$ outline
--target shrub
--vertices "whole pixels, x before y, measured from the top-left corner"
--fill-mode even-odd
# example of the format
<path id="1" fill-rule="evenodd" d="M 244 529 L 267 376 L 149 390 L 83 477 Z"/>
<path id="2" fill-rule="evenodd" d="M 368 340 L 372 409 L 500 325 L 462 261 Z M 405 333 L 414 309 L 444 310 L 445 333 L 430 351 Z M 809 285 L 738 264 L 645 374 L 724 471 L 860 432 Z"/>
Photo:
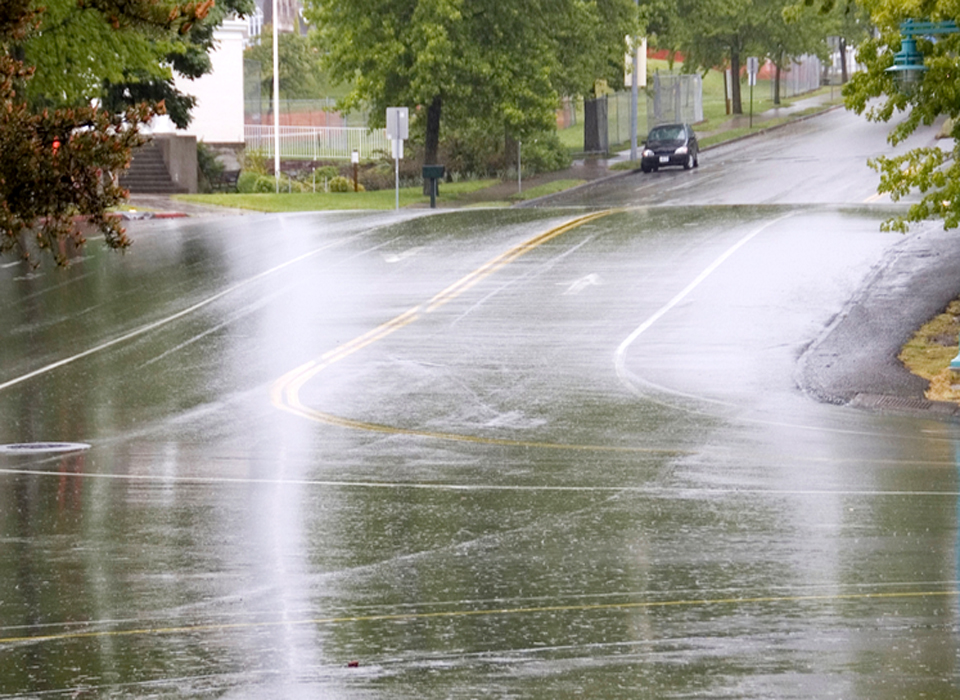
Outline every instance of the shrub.
<path id="1" fill-rule="evenodd" d="M 359 179 L 366 190 L 374 190 L 393 189 L 395 185 L 395 174 L 392 162 L 369 165 L 360 171 L 359 175 Z"/>
<path id="2" fill-rule="evenodd" d="M 328 188 L 330 192 L 354 192 L 354 185 L 352 180 L 342 176 L 338 176 L 329 181 Z M 363 185 L 358 183 L 357 191 L 366 191 L 366 189 Z"/>
<path id="3" fill-rule="evenodd" d="M 271 193 L 275 192 L 277 188 L 276 179 L 270 175 L 261 175 L 257 177 L 254 188 L 254 192 L 259 193 Z"/>
<path id="4" fill-rule="evenodd" d="M 516 144 L 512 143 L 507 147 L 502 131 L 486 128 L 477 122 L 447 134 L 441 147 L 440 161 L 446 165 L 449 179 L 456 177 L 467 179 L 516 172 Z M 522 164 L 524 174 L 532 174 L 561 170 L 570 166 L 571 157 L 560 141 L 555 131 L 548 131 L 525 137 L 522 143 Z"/>
<path id="5" fill-rule="evenodd" d="M 315 186 L 316 191 L 323 191 L 324 185 L 334 178 L 339 177 L 340 170 L 337 166 L 329 165 L 302 171 L 295 180 L 302 185 L 302 191 L 313 191 Z M 296 189 L 296 183 L 293 188 Z"/>
<path id="6" fill-rule="evenodd" d="M 245 194 L 256 192 L 256 186 L 257 182 L 262 175 L 255 172 L 247 171 L 242 171 L 238 177 L 237 184 L 237 192 Z"/>
<path id="7" fill-rule="evenodd" d="M 214 191 L 224 172 L 224 165 L 217 157 L 215 153 L 207 145 L 202 142 L 197 142 L 197 149 L 198 181 L 198 188 L 201 193 L 208 193 Z"/>
<path id="8" fill-rule="evenodd" d="M 330 180 L 328 186 L 330 192 L 348 192 L 352 190 L 352 184 L 346 177 L 338 176 Z"/>
<path id="9" fill-rule="evenodd" d="M 327 166 L 322 166 L 317 168 L 313 171 L 313 175 L 315 175 L 317 182 L 322 182 L 324 178 L 330 180 L 340 176 L 340 169 L 336 166 L 329 165 Z"/>
<path id="10" fill-rule="evenodd" d="M 523 141 L 521 151 L 521 159 L 524 173 L 532 174 L 562 170 L 570 167 L 572 160 L 568 150 L 564 146 L 555 132 L 541 134 L 529 141 Z"/>
<path id="11" fill-rule="evenodd" d="M 267 175 L 267 157 L 263 152 L 257 149 L 244 149 L 240 157 L 241 170 L 256 173 L 260 175 Z"/>

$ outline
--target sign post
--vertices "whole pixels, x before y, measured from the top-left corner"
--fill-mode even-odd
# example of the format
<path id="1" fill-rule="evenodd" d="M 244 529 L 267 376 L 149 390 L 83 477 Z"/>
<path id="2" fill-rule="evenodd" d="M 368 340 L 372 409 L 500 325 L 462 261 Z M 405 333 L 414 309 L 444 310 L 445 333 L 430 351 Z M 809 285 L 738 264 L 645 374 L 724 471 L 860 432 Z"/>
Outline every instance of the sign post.
<path id="1" fill-rule="evenodd" d="M 395 177 L 396 209 L 399 210 L 399 160 L 403 158 L 403 143 L 409 136 L 409 111 L 407 107 L 391 107 L 386 110 L 386 133 L 391 142 L 393 156 L 395 160 Z"/>
<path id="2" fill-rule="evenodd" d="M 628 36 L 625 39 L 628 50 L 625 61 L 625 86 L 631 90 L 631 122 L 630 127 L 631 139 L 630 157 L 631 161 L 637 160 L 638 136 L 638 112 L 639 88 L 646 87 L 646 53 L 647 41 L 646 37 Z"/>
<path id="3" fill-rule="evenodd" d="M 753 113 L 753 87 L 756 85 L 757 75 L 759 71 L 759 61 L 757 57 L 748 57 L 747 62 L 747 68 L 750 91 L 750 105 L 749 128 L 752 129 Z"/>
<path id="4" fill-rule="evenodd" d="M 358 192 L 358 176 L 359 154 L 359 150 L 353 149 L 351 156 L 351 160 L 353 168 L 353 179 L 354 189 L 355 193 Z"/>
<path id="5" fill-rule="evenodd" d="M 279 77 L 279 65 L 278 12 L 278 0 L 273 0 L 272 6 L 273 18 L 272 52 L 273 70 L 273 91 L 274 155 L 275 187 L 276 193 L 279 193 L 280 174 L 281 174 L 280 152 Z"/>

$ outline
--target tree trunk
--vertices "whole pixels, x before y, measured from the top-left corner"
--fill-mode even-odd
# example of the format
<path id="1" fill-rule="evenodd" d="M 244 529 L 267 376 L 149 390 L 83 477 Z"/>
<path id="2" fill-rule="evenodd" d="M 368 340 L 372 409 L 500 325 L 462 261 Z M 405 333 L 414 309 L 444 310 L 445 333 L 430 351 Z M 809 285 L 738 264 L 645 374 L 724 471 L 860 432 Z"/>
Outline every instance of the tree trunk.
<path id="1" fill-rule="evenodd" d="M 741 68 L 740 61 L 739 48 L 731 48 L 731 87 L 732 109 L 733 114 L 743 115 L 741 94 L 740 73 Z"/>
<path id="2" fill-rule="evenodd" d="M 775 73 L 774 96 L 774 105 L 779 106 L 781 102 L 780 94 L 781 90 L 781 66 L 783 63 L 784 58 L 782 50 L 779 53 L 778 60 L 775 64 Z"/>
<path id="3" fill-rule="evenodd" d="M 428 108 L 427 115 L 425 142 L 425 164 L 438 164 L 439 136 L 440 131 L 441 105 L 442 100 L 440 96 L 436 96 Z"/>
<path id="4" fill-rule="evenodd" d="M 842 84 L 846 84 L 848 80 L 846 57 L 846 39 L 842 35 L 839 39 L 839 45 L 841 68 L 841 80 Z"/>
<path id="5" fill-rule="evenodd" d="M 518 143 L 516 139 L 510 133 L 509 128 L 505 128 L 504 166 L 504 170 L 517 163 Z"/>
<path id="6" fill-rule="evenodd" d="M 781 103 L 780 94 L 781 68 L 779 64 L 775 64 L 774 98 L 773 104 L 778 107 Z"/>
<path id="7" fill-rule="evenodd" d="M 441 106 L 442 100 L 440 96 L 435 96 L 427 110 L 427 116 L 425 142 L 424 165 L 438 165 L 438 160 L 440 122 L 441 116 Z M 430 196 L 430 188 L 429 181 L 424 178 L 423 185 L 423 196 Z"/>

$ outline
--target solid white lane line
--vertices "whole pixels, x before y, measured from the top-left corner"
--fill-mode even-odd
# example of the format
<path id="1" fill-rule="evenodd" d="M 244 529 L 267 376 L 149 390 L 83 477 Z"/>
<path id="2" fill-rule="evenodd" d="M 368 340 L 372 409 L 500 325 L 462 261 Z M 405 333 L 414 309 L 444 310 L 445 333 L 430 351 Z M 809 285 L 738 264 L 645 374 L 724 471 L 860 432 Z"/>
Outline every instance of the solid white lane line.
<path id="1" fill-rule="evenodd" d="M 297 263 L 343 243 L 356 236 L 352 236 L 348 238 L 332 242 L 282 263 L 235 284 L 179 312 L 140 327 L 128 333 L 71 356 L 52 363 L 0 384 L 0 391 L 16 385 L 112 347 L 147 333 L 188 315 L 236 291 Z"/>
<path id="2" fill-rule="evenodd" d="M 689 284 L 684 289 L 646 320 L 623 341 L 615 352 L 615 366 L 618 377 L 630 388 L 632 388 L 628 378 L 625 363 L 626 352 L 637 339 L 667 313 L 681 302 L 730 257 L 739 249 L 765 230 L 792 216 L 792 212 L 763 224 L 742 238 L 718 257 L 709 265 Z"/>

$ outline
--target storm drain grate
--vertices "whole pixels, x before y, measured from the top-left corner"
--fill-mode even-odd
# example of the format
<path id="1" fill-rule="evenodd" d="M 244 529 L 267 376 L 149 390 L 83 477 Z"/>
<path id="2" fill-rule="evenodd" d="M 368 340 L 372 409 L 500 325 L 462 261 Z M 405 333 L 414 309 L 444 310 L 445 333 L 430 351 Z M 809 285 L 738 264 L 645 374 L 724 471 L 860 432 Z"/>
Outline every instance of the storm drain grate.
<path id="1" fill-rule="evenodd" d="M 850 406 L 879 410 L 925 411 L 949 415 L 957 413 L 958 409 L 952 404 L 930 401 L 922 398 L 885 395 L 858 394 L 851 403 Z"/>
<path id="2" fill-rule="evenodd" d="M 91 445 L 85 443 L 67 442 L 35 442 L 33 443 L 20 443 L 0 445 L 0 453 L 32 453 L 30 454 L 72 452 L 90 449 Z"/>

